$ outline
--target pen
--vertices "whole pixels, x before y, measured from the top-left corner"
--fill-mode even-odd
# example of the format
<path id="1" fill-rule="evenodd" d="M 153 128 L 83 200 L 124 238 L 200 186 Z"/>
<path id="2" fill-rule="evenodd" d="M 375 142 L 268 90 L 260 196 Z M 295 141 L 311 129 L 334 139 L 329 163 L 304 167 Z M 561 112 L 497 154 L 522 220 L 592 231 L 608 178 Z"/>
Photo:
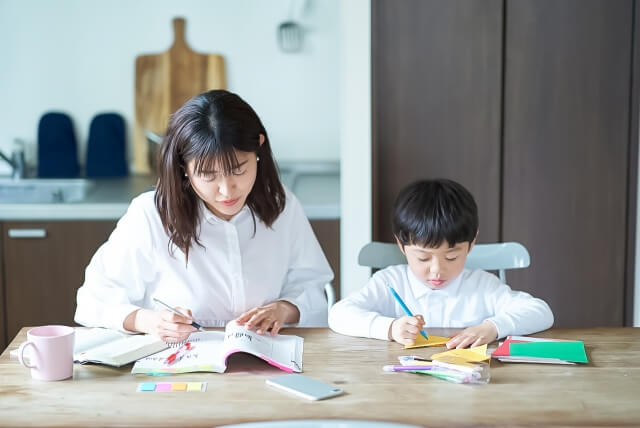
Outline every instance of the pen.
<path id="1" fill-rule="evenodd" d="M 184 316 L 186 315 L 178 311 L 174 308 L 170 306 L 156 298 L 153 298 L 154 301 L 159 304 L 163 306 L 173 313 Z M 192 326 L 201 331 L 205 331 L 203 327 L 201 325 L 194 321 L 192 321 L 191 324 Z"/>
<path id="2" fill-rule="evenodd" d="M 389 372 L 403 371 L 430 370 L 432 369 L 432 366 L 426 365 L 407 366 L 399 365 L 401 366 L 393 365 L 385 365 L 384 367 L 383 365 L 383 370 Z"/>
<path id="3" fill-rule="evenodd" d="M 394 289 L 390 284 L 387 284 L 393 296 L 408 316 L 412 317 L 413 315 L 409 309 Z M 425 331 L 421 329 L 420 333 L 425 339 L 429 339 Z"/>

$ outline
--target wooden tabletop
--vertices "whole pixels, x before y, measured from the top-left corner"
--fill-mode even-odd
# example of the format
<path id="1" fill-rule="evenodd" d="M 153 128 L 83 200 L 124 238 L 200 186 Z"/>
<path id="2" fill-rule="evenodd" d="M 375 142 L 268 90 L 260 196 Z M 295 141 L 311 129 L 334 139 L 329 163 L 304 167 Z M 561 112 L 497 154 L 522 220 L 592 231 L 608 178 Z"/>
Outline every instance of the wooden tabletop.
<path id="1" fill-rule="evenodd" d="M 486 385 L 459 385 L 424 375 L 382 372 L 382 365 L 395 363 L 399 355 L 420 355 L 426 357 L 444 348 L 425 348 L 406 351 L 398 343 L 341 336 L 327 329 L 289 329 L 282 332 L 304 337 L 304 374 L 340 386 L 347 394 L 323 401 L 311 402 L 282 393 L 265 385 L 266 378 L 284 373 L 253 357 L 241 355 L 231 357 L 227 374 L 192 373 L 160 378 L 130 374 L 131 365 L 118 369 L 100 365 L 75 366 L 73 379 L 56 382 L 32 381 L 28 370 L 10 358 L 9 352 L 27 338 L 24 327 L 0 357 L 0 426 L 207 426 L 264 420 L 305 419 L 339 419 L 389 421 L 434 427 L 445 426 L 583 425 L 640 426 L 640 328 L 609 328 L 574 330 L 550 330 L 535 336 L 584 340 L 590 364 L 572 366 L 491 362 L 491 382 Z M 136 391 L 138 384 L 147 381 L 207 381 L 207 392 L 144 393 Z M 446 335 L 452 331 L 430 329 L 431 334 Z"/>

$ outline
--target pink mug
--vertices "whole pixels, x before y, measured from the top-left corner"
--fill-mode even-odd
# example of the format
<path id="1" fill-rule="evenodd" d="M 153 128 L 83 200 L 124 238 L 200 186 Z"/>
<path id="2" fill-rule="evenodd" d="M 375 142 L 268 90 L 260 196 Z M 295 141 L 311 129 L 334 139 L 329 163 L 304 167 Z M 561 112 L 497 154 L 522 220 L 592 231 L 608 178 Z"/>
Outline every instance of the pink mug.
<path id="1" fill-rule="evenodd" d="M 27 341 L 21 344 L 18 350 L 18 356 L 20 363 L 26 367 L 31 369 L 31 375 L 33 379 L 49 381 L 53 381 L 66 379 L 73 376 L 73 355 L 75 331 L 73 327 L 54 325 L 31 328 L 27 333 Z M 24 352 L 29 346 L 32 350 L 28 354 L 28 362 L 24 358 Z"/>

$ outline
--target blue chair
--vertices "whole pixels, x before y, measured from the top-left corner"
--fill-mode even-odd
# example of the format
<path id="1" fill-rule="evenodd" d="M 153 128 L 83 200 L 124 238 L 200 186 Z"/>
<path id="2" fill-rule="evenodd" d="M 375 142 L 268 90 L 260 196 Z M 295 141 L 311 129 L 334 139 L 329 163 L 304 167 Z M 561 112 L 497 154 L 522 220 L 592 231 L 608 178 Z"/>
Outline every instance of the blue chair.
<path id="1" fill-rule="evenodd" d="M 79 166 L 77 156 L 77 145 L 72 123 L 71 119 L 66 113 L 51 112 L 43 115 L 40 120 L 38 126 L 38 177 L 45 178 L 73 178 L 78 176 L 79 172 Z"/>
<path id="2" fill-rule="evenodd" d="M 510 269 L 527 268 L 530 264 L 530 257 L 528 251 L 522 244 L 515 242 L 505 242 L 503 243 L 476 244 L 467 257 L 465 267 L 472 269 L 479 269 L 493 271 L 498 271 L 499 277 L 502 282 L 506 282 L 505 270 Z M 365 245 L 359 252 L 358 261 L 359 265 L 379 269 L 398 264 L 407 264 L 406 258 L 395 243 L 374 242 Z"/>
<path id="3" fill-rule="evenodd" d="M 93 117 L 90 126 L 87 148 L 86 173 L 87 177 L 98 178 L 111 178 L 124 177 L 128 175 L 128 170 L 126 162 L 126 150 L 125 123 L 123 117 L 116 113 L 102 113 Z"/>

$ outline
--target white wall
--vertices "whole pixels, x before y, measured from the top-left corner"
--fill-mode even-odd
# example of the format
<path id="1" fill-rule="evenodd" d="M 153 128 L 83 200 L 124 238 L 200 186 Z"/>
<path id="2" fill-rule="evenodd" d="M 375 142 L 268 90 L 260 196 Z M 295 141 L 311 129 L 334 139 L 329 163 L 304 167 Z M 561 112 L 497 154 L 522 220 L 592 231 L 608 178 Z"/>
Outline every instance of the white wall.
<path id="1" fill-rule="evenodd" d="M 201 53 L 217 53 L 225 56 L 228 88 L 240 95 L 253 106 L 264 121 L 278 160 L 337 160 L 339 156 L 339 0 L 301 0 L 305 8 L 299 20 L 306 30 L 304 49 L 299 54 L 280 53 L 276 40 L 276 27 L 289 17 L 290 0 L 192 0 L 180 1 L 158 0 L 0 0 L 0 149 L 8 151 L 14 138 L 21 137 L 35 144 L 39 117 L 48 110 L 66 111 L 73 118 L 81 152 L 81 164 L 91 117 L 100 111 L 116 111 L 123 115 L 130 125 L 133 121 L 135 56 L 142 54 L 159 53 L 169 48 L 173 41 L 172 18 L 178 16 L 186 18 L 186 37 L 191 48 Z M 27 155 L 36 157 L 33 146 Z"/>
<path id="2" fill-rule="evenodd" d="M 371 10 L 370 0 L 350 0 L 340 2 L 341 53 L 340 94 L 341 192 L 341 295 L 345 296 L 363 286 L 370 274 L 370 269 L 357 266 L 356 261 L 359 250 L 365 244 L 371 241 L 372 234 L 371 137 Z"/>

